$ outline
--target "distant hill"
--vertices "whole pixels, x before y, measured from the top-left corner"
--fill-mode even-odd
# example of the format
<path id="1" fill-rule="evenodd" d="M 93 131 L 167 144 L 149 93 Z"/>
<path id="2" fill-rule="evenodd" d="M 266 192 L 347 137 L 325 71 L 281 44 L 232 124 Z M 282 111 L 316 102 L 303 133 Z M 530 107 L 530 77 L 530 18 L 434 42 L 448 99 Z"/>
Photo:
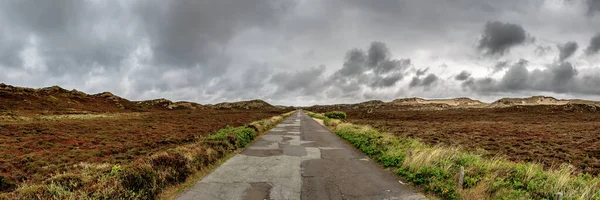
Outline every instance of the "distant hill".
<path id="1" fill-rule="evenodd" d="M 159 99 L 140 101 L 131 101 L 108 92 L 104 92 L 96 94 L 87 94 L 83 92 L 75 90 L 67 90 L 57 86 L 47 87 L 38 89 L 13 86 L 0 83 L 0 115 L 6 112 L 18 111 L 22 113 L 55 114 L 73 114 L 95 112 L 132 112 L 156 110 L 203 109 L 288 109 L 291 107 L 275 107 L 264 101 L 260 100 L 255 100 L 235 102 L 228 102 L 211 105 L 204 105 L 192 102 L 181 101 L 177 102 L 173 102 L 167 99 Z"/>
<path id="2" fill-rule="evenodd" d="M 167 99 L 162 98 L 160 99 L 149 100 L 141 101 L 136 101 L 137 105 L 140 107 L 150 109 L 210 109 L 207 106 L 192 102 L 181 101 L 177 102 L 173 102 Z"/>
<path id="3" fill-rule="evenodd" d="M 434 99 L 412 98 L 396 99 L 391 102 L 392 104 L 401 105 L 413 105 L 434 104 L 445 104 L 451 106 L 477 106 L 486 105 L 486 103 L 484 103 L 478 100 L 474 100 L 469 98 L 461 97 L 462 98 L 444 99 Z"/>
<path id="4" fill-rule="evenodd" d="M 551 97 L 541 96 L 531 96 L 533 97 L 523 98 L 503 98 L 496 101 L 491 104 L 492 107 L 514 106 L 517 105 L 564 105 L 570 102 L 567 100 L 559 100 L 555 98 Z"/>
<path id="5" fill-rule="evenodd" d="M 528 109 L 535 109 L 528 106 L 541 106 L 546 107 L 538 109 L 549 109 L 569 111 L 590 111 L 595 112 L 600 110 L 600 102 L 595 101 L 575 99 L 571 100 L 560 100 L 552 97 L 540 96 L 534 96 L 525 98 L 502 98 L 490 104 L 477 100 L 464 97 L 449 99 L 426 99 L 417 97 L 396 99 L 389 102 L 385 102 L 377 100 L 368 101 L 354 104 L 316 105 L 304 108 L 309 110 L 318 111 L 368 109 L 369 111 L 377 109 L 408 110 L 434 110 L 457 109 L 477 109 L 500 108 L 513 108 L 517 110 Z"/>
<path id="6" fill-rule="evenodd" d="M 262 100 L 250 100 L 248 101 L 230 102 L 226 102 L 213 105 L 206 105 L 213 109 L 274 109 L 278 108 Z"/>
<path id="7" fill-rule="evenodd" d="M 107 92 L 91 95 L 75 90 L 67 90 L 57 86 L 36 89 L 30 88 L 12 86 L 4 84 L 0 84 L 0 110 L 12 110 L 35 111 L 51 111 L 65 113 L 105 112 L 110 111 L 133 110 L 137 107 L 135 103 Z"/>

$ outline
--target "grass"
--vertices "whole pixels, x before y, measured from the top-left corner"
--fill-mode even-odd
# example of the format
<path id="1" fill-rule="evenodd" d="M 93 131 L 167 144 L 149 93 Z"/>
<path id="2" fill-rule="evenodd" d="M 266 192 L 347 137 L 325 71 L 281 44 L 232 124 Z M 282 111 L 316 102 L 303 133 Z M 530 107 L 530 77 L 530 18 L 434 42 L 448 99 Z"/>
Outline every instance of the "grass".
<path id="1" fill-rule="evenodd" d="M 81 163 L 73 166 L 64 172 L 52 176 L 41 183 L 22 183 L 12 193 L 0 193 L 0 199 L 157 199 L 165 188 L 175 187 L 200 173 L 205 173 L 224 158 L 250 143 L 261 132 L 256 132 L 251 126 L 231 127 L 227 126 L 210 135 L 205 137 L 194 143 L 182 145 L 138 159 L 125 165 L 110 163 Z M 265 130 L 272 128 L 283 119 L 281 115 L 259 122 Z M 291 112 L 282 116 L 290 116 Z"/>
<path id="2" fill-rule="evenodd" d="M 484 157 L 484 153 L 463 151 L 460 147 L 439 145 L 433 146 L 427 145 L 415 139 L 398 137 L 366 126 L 347 123 L 333 124 L 329 122 L 327 126 L 344 139 L 384 166 L 394 169 L 396 173 L 411 182 L 422 187 L 425 192 L 430 193 L 445 199 L 553 199 L 558 192 L 563 193 L 566 199 L 600 199 L 600 179 L 585 173 L 576 173 L 574 167 L 566 164 L 552 168 L 545 169 L 543 165 L 529 162 L 512 162 L 501 156 L 491 157 Z M 465 170 L 465 176 L 461 191 L 458 181 L 458 172 L 462 166 Z M 323 115 L 308 112 L 310 116 L 328 121 Z"/>

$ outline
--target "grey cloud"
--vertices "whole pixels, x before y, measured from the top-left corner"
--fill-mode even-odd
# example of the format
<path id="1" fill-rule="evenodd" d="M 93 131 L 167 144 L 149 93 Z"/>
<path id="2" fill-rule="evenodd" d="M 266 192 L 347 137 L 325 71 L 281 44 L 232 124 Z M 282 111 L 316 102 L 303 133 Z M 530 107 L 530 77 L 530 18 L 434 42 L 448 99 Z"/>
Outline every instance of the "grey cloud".
<path id="1" fill-rule="evenodd" d="M 154 64 L 159 66 L 192 68 L 200 66 L 205 69 L 206 77 L 219 75 L 225 72 L 231 58 L 223 53 L 227 47 L 227 43 L 238 32 L 252 28 L 260 28 L 275 24 L 286 7 L 267 0 L 259 0 L 237 1 L 233 0 L 211 1 L 165 1 L 155 0 L 150 3 L 142 1 L 136 10 L 139 14 L 142 22 L 142 27 L 151 41 Z"/>
<path id="2" fill-rule="evenodd" d="M 25 45 L 19 42 L 11 41 L 10 39 L 3 35 L 1 28 L 0 30 L 0 65 L 2 65 L 10 67 L 17 67 L 22 66 L 22 61 L 20 57 L 19 56 L 19 52 L 23 50 Z"/>
<path id="3" fill-rule="evenodd" d="M 367 53 L 360 49 L 354 49 L 349 51 L 346 55 L 346 59 L 341 69 L 333 73 L 326 83 L 328 86 L 337 87 L 346 92 L 355 91 L 359 90 L 361 85 L 364 85 L 373 88 L 384 88 L 393 86 L 397 82 L 403 79 L 405 72 L 411 65 L 410 59 L 392 59 L 390 55 L 389 50 L 385 44 L 381 42 L 372 42 Z"/>
<path id="4" fill-rule="evenodd" d="M 528 65 L 529 61 L 524 59 L 520 59 L 518 62 L 514 63 L 511 65 L 509 61 L 500 61 L 495 64 L 497 65 L 494 65 L 492 74 L 494 74 L 503 70 L 507 68 L 513 67 L 525 67 Z"/>
<path id="5" fill-rule="evenodd" d="M 385 44 L 381 42 L 373 42 L 370 47 L 368 53 L 368 67 L 372 69 L 375 74 L 380 75 L 386 74 L 391 72 L 395 72 L 406 69 L 406 66 L 410 65 L 410 59 L 405 59 L 397 60 L 389 58 L 389 50 Z"/>
<path id="6" fill-rule="evenodd" d="M 559 61 L 561 61 L 561 62 L 568 58 L 572 56 L 578 48 L 578 44 L 577 43 L 573 41 L 570 41 L 564 44 L 558 45 L 557 46 L 557 47 L 559 51 Z"/>
<path id="7" fill-rule="evenodd" d="M 457 74 L 454 78 L 456 79 L 454 80 L 462 81 L 466 80 L 471 77 L 471 73 L 467 72 L 469 71 L 464 70 L 462 71 L 460 72 L 462 73 Z"/>
<path id="8" fill-rule="evenodd" d="M 375 80 L 371 85 L 372 88 L 384 88 L 393 86 L 399 81 L 404 78 L 403 77 L 403 76 L 399 74 L 395 74 L 390 76 L 381 78 Z"/>
<path id="9" fill-rule="evenodd" d="M 588 8 L 588 14 L 591 16 L 593 16 L 595 12 L 600 12 L 600 0 L 586 0 L 586 1 Z"/>
<path id="10" fill-rule="evenodd" d="M 325 66 L 321 65 L 321 66 L 300 71 L 292 72 L 283 72 L 275 74 L 269 81 L 274 84 L 278 87 L 278 93 L 287 93 L 291 92 L 300 91 L 304 94 L 314 94 L 317 90 L 322 89 L 322 84 L 323 74 L 325 70 Z"/>
<path id="11" fill-rule="evenodd" d="M 416 72 L 416 76 L 421 76 L 426 74 L 429 69 L 430 68 L 427 68 L 423 69 L 418 69 Z"/>
<path id="12" fill-rule="evenodd" d="M 370 47 L 368 51 L 368 66 L 373 67 L 374 67 L 378 66 L 380 62 L 386 60 L 387 56 L 388 58 L 389 51 L 384 43 L 380 42 L 373 42 Z"/>
<path id="13" fill-rule="evenodd" d="M 527 39 L 527 35 L 524 29 L 520 25 L 508 23 L 505 23 L 497 21 L 487 22 L 484 29 L 481 40 L 479 40 L 478 49 L 483 50 L 488 55 L 502 55 L 509 51 L 510 48 L 517 45 L 525 43 Z"/>
<path id="14" fill-rule="evenodd" d="M 527 82 L 528 78 L 528 71 L 526 67 L 526 64 L 522 64 L 516 63 L 518 64 L 513 65 L 506 73 L 501 80 L 499 87 L 506 90 L 520 90 L 526 87 Z"/>
<path id="15" fill-rule="evenodd" d="M 493 69 L 493 73 L 495 73 L 501 71 L 507 67 L 509 66 L 509 62 L 507 61 L 499 61 L 495 64 L 497 65 L 494 65 Z"/>
<path id="16" fill-rule="evenodd" d="M 409 84 L 409 87 L 415 87 L 419 85 L 420 85 L 421 80 L 417 77 L 415 75 L 415 78 L 414 76 Z"/>
<path id="17" fill-rule="evenodd" d="M 548 52 L 552 50 L 553 49 L 549 46 L 537 45 L 535 51 L 534 49 L 534 53 L 538 56 L 543 56 L 547 54 Z"/>
<path id="18" fill-rule="evenodd" d="M 430 74 L 424 78 L 421 83 L 422 86 L 429 86 L 434 83 L 438 80 L 438 77 L 437 76 L 433 74 Z"/>
<path id="19" fill-rule="evenodd" d="M 439 78 L 434 74 L 430 74 L 425 77 L 426 78 L 421 79 L 417 77 L 413 77 L 413 78 L 409 84 L 409 87 L 428 87 L 437 82 Z"/>
<path id="20" fill-rule="evenodd" d="M 342 68 L 336 72 L 336 76 L 345 77 L 353 77 L 362 74 L 366 69 L 365 63 L 367 59 L 366 55 L 362 50 L 358 49 L 354 49 L 349 51 L 346 55 L 345 61 Z"/>
<path id="21" fill-rule="evenodd" d="M 589 82 L 591 78 L 578 77 L 578 72 L 574 66 L 568 62 L 554 63 L 549 65 L 544 69 L 529 70 L 526 65 L 516 63 L 507 71 L 501 79 L 497 80 L 490 78 L 470 79 L 461 84 L 465 87 L 480 93 L 510 92 L 529 91 L 537 91 L 561 93 L 597 94 L 600 94 L 598 90 L 590 90 L 590 87 L 596 87 L 593 85 L 586 85 L 585 82 Z"/>
<path id="22" fill-rule="evenodd" d="M 115 4 L 115 9 L 111 9 L 101 12 L 95 8 L 103 6 L 87 2 L 71 0 L 43 1 L 24 0 L 22 1 L 5 1 L 0 4 L 0 10 L 3 14 L 4 37 L 11 37 L 13 47 L 18 46 L 22 48 L 12 48 L 8 55 L 16 55 L 15 51 L 21 51 L 26 46 L 31 45 L 44 59 L 49 71 L 55 75 L 59 75 L 68 72 L 86 73 L 90 67 L 99 65 L 112 69 L 120 63 L 134 46 L 133 36 L 121 33 L 114 33 L 98 29 L 108 23 L 113 23 L 111 16 L 118 16 L 128 20 L 127 13 Z M 112 24 L 122 28 L 122 32 L 129 29 L 119 24 Z M 16 63 L 13 59 L 12 64 Z"/>
<path id="23" fill-rule="evenodd" d="M 592 55 L 598 53 L 600 50 L 600 33 L 598 33 L 590 39 L 590 43 L 587 49 L 586 50 L 587 55 Z"/>

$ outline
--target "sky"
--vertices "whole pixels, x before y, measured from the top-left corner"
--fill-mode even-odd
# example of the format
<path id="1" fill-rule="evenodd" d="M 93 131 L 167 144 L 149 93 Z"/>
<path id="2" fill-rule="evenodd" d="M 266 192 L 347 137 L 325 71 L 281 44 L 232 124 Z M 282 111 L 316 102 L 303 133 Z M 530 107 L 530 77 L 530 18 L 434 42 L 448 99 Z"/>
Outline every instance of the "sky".
<path id="1" fill-rule="evenodd" d="M 57 0 L 49 1 L 27 0 L 0 0 L 0 82 L 12 85 L 37 88 L 57 85 L 90 93 L 108 91 L 131 100 L 142 100 L 163 98 L 198 102 L 202 104 L 257 99 L 280 105 L 305 105 L 361 102 L 376 99 L 387 101 L 407 97 L 440 98 L 468 97 L 488 102 L 504 97 L 525 97 L 535 95 L 600 100 L 600 0 L 370 0 L 127 0 Z"/>

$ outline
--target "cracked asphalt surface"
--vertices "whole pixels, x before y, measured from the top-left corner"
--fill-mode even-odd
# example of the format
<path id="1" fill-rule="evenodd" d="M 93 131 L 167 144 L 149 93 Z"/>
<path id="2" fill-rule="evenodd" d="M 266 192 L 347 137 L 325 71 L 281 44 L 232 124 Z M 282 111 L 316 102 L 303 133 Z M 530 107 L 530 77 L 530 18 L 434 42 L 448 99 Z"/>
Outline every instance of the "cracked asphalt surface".
<path id="1" fill-rule="evenodd" d="M 407 200 L 426 199 L 426 197 L 401 184 L 393 174 L 379 167 L 367 157 L 306 115 L 302 112 L 298 111 L 261 137 L 239 154 L 233 157 L 216 169 L 210 174 L 179 195 L 176 199 L 180 200 L 197 199 L 220 199 L 224 200 L 245 199 L 305 199 L 309 200 L 318 199 L 390 199 Z"/>

